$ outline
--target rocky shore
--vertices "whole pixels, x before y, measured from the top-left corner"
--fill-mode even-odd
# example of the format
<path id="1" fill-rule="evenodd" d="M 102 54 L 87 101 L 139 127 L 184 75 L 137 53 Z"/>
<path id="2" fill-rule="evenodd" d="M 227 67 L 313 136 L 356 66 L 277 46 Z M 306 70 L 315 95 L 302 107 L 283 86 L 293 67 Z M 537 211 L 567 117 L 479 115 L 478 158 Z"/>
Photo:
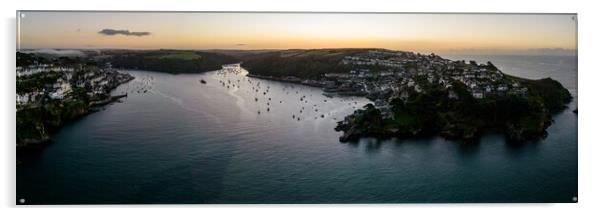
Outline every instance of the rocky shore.
<path id="1" fill-rule="evenodd" d="M 335 130 L 344 132 L 339 141 L 344 142 L 355 141 L 362 137 L 377 137 L 382 138 L 395 137 L 404 138 L 426 136 L 439 136 L 451 140 L 455 140 L 465 143 L 476 143 L 483 133 L 489 131 L 495 131 L 503 134 L 509 143 L 517 143 L 544 138 L 548 135 L 546 130 L 552 123 L 552 114 L 562 111 L 565 103 L 570 102 L 572 98 L 566 89 L 558 87 L 557 81 L 548 79 L 533 81 L 525 81 L 532 90 L 528 97 L 518 97 L 512 96 L 491 98 L 487 100 L 473 101 L 475 100 L 460 101 L 450 100 L 445 97 L 433 97 L 442 92 L 430 91 L 411 95 L 409 101 L 393 100 L 390 104 L 392 108 L 390 115 L 385 115 L 371 103 L 348 116 L 337 124 Z M 555 89 L 545 89 L 551 86 Z M 546 91 L 545 95 L 539 94 Z"/>
<path id="2" fill-rule="evenodd" d="M 41 69 L 38 73 L 17 77 L 17 91 L 18 95 L 16 119 L 17 133 L 17 151 L 22 153 L 33 150 L 40 150 L 52 142 L 51 135 L 65 125 L 92 112 L 98 111 L 100 107 L 107 105 L 128 96 L 127 94 L 117 95 L 111 95 L 112 90 L 123 84 L 133 80 L 133 76 L 108 68 L 102 68 L 77 65 L 60 65 L 66 70 L 55 72 L 45 72 Z M 40 66 L 32 65 L 27 68 L 35 68 Z"/>

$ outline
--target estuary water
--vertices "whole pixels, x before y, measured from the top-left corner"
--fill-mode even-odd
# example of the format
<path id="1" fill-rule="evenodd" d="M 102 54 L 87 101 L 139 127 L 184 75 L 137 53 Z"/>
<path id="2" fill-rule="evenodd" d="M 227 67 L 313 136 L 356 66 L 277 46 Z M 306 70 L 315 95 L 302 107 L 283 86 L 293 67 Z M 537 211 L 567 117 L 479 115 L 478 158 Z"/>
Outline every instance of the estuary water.
<path id="1" fill-rule="evenodd" d="M 438 138 L 401 140 L 397 139 L 381 140 L 366 138 L 354 143 L 339 143 L 341 133 L 333 131 L 337 121 L 370 101 L 356 97 L 325 97 L 319 88 L 246 77 L 243 70 L 236 73 L 222 70 L 198 74 L 170 74 L 144 71 L 122 71 L 134 75 L 136 79 L 115 89 L 115 93 L 129 93 L 121 103 L 115 103 L 66 126 L 53 136 L 54 143 L 38 154 L 29 156 L 17 169 L 17 199 L 29 204 L 206 203 L 399 203 L 434 202 L 572 202 L 577 195 L 577 115 L 572 112 L 576 105 L 572 102 L 569 108 L 555 116 L 547 138 L 517 146 L 506 144 L 502 135 L 486 134 L 477 145 L 466 145 Z M 504 72 L 530 78 L 552 77 L 560 81 L 576 96 L 576 58 L 561 61 L 519 58 L 508 60 L 490 55 L 489 60 L 499 66 Z"/>

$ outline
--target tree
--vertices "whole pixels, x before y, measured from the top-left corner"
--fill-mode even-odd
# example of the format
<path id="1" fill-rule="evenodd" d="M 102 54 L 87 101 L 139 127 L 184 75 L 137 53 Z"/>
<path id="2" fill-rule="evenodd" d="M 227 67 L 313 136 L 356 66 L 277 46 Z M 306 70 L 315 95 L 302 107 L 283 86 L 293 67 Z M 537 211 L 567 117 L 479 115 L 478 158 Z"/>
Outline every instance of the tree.
<path id="1" fill-rule="evenodd" d="M 489 61 L 487 61 L 487 67 L 489 70 L 493 70 L 497 71 L 499 69 Z"/>

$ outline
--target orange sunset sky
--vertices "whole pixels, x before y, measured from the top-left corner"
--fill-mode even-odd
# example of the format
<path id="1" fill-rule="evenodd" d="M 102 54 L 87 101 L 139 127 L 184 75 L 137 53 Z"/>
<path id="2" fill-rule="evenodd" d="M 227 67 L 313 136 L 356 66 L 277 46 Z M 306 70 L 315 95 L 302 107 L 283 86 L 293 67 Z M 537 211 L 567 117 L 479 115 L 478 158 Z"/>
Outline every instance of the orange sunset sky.
<path id="1" fill-rule="evenodd" d="M 576 15 L 570 14 L 374 14 L 337 13 L 333 14 L 317 13 L 172 13 L 150 12 L 47 12 L 21 11 L 18 20 L 18 48 L 25 49 L 51 48 L 66 49 L 122 48 L 127 49 L 263 49 L 314 48 L 345 48 L 349 47 L 366 48 L 382 48 L 423 52 L 443 52 L 453 50 L 522 50 L 548 48 L 577 49 L 576 30 Z"/>

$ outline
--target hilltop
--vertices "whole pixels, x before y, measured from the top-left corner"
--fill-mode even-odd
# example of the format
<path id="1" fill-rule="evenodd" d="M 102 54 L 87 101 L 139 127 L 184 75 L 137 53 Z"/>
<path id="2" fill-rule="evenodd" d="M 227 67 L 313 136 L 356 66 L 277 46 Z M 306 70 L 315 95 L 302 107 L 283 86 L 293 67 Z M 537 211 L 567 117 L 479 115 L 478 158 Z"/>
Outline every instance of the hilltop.
<path id="1" fill-rule="evenodd" d="M 132 69 L 144 70 L 171 73 L 197 73 L 221 69 L 221 65 L 227 64 L 236 63 L 240 60 L 232 56 L 211 52 L 187 50 L 105 50 L 99 55 L 94 57 L 95 60 L 103 63 L 111 63 L 115 68 Z"/>

